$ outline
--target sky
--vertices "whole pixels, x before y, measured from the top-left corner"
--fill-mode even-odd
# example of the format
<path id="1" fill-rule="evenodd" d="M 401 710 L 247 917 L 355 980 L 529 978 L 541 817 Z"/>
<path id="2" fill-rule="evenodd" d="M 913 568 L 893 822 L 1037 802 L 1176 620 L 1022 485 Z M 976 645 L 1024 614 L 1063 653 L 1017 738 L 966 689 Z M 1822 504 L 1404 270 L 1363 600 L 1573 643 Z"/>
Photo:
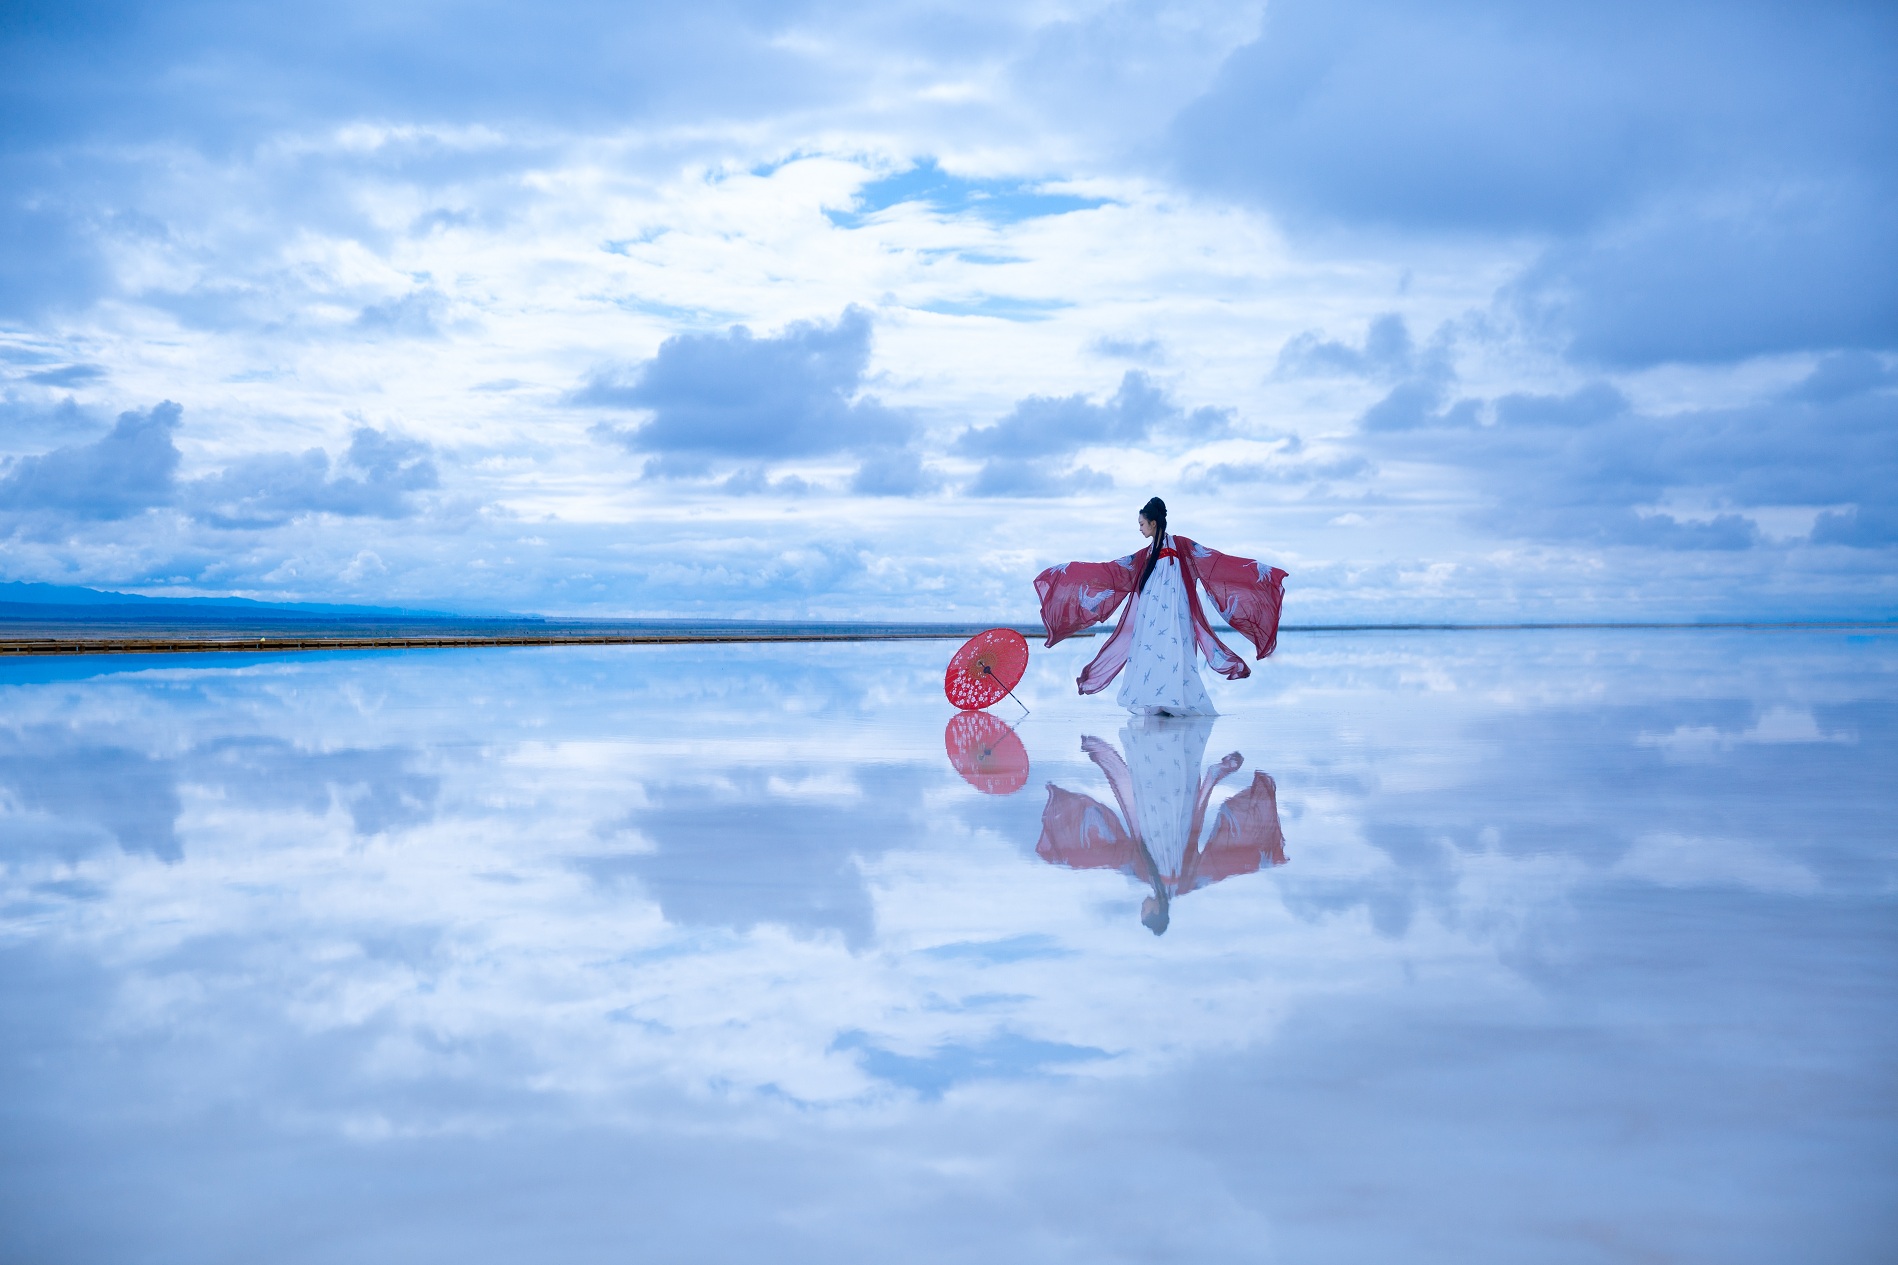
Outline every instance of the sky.
<path id="1" fill-rule="evenodd" d="M 1050 563 L 1131 553 L 1137 507 L 1160 494 L 1182 534 L 1289 570 L 1287 620 L 1887 617 L 1898 612 L 1898 33 L 1898 10 L 1854 3 L 1188 3 L 228 4 L 5 3 L 0 35 L 0 577 L 130 591 L 583 615 L 940 619 L 1033 618 L 1032 576 Z"/>

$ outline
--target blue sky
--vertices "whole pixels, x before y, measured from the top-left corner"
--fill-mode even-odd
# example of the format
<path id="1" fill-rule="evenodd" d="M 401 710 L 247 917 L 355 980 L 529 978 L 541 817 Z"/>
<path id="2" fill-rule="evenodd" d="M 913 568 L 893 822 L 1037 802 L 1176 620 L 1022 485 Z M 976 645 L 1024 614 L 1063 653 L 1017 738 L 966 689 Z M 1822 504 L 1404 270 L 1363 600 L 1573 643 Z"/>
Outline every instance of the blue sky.
<path id="1" fill-rule="evenodd" d="M 0 12 L 0 577 L 167 593 L 603 614 L 994 618 L 1032 614 L 1031 575 L 1051 561 L 1129 552 L 1134 508 L 1158 492 L 1188 535 L 1287 567 L 1294 619 L 1892 614 L 1898 592 L 1898 14 L 1878 5 L 1278 2 L 1267 5 L 478 5 L 16 4 Z"/>

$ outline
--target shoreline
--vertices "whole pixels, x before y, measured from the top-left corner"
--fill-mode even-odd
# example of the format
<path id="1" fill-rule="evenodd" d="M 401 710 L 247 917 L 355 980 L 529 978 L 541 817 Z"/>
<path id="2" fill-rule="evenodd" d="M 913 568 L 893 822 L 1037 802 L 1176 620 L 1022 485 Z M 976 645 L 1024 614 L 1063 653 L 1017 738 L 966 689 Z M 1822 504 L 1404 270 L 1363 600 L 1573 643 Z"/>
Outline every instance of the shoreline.
<path id="1" fill-rule="evenodd" d="M 720 627 L 716 626 L 517 629 L 491 632 L 454 631 L 320 632 L 242 632 L 232 628 L 170 631 L 134 635 L 123 625 L 86 632 L 64 623 L 53 635 L 8 636 L 0 626 L 0 657 L 196 653 L 284 653 L 350 650 L 450 649 L 519 646 L 837 642 L 964 639 L 989 627 L 1010 627 L 1032 639 L 1046 636 L 1038 625 L 787 625 L 776 627 Z M 1281 633 L 1610 631 L 1845 631 L 1898 632 L 1898 621 L 1844 620 L 1808 621 L 1751 620 L 1710 622 L 1618 621 L 1585 622 L 1332 624 L 1282 625 Z M 1100 630 L 1088 629 L 1075 636 L 1097 636 Z"/>
<path id="2" fill-rule="evenodd" d="M 438 649 L 525 646 L 644 644 L 705 644 L 759 642 L 844 642 L 967 638 L 983 628 L 963 630 L 899 631 L 863 631 L 630 632 L 465 635 L 301 636 L 221 637 L 0 639 L 0 656 L 230 652 L 268 653 L 337 650 Z"/>

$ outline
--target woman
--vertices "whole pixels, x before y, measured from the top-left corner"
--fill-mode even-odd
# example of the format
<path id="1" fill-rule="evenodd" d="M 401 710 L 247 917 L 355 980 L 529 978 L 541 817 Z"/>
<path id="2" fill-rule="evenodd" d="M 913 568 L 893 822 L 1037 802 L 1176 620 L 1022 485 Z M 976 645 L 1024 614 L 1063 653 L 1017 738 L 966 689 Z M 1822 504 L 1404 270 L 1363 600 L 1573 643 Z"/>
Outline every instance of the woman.
<path id="1" fill-rule="evenodd" d="M 1099 693 L 1124 668 L 1128 671 L 1117 701 L 1135 713 L 1177 715 L 1214 714 L 1196 666 L 1195 652 L 1203 653 L 1213 670 L 1230 680 L 1250 676 L 1250 668 L 1214 636 L 1194 587 L 1201 584 L 1226 622 L 1251 641 L 1261 660 L 1275 648 L 1286 571 L 1251 560 L 1223 555 L 1168 532 L 1166 503 L 1155 496 L 1139 511 L 1139 528 L 1151 542 L 1144 551 L 1109 563 L 1070 562 L 1047 569 L 1035 579 L 1049 646 L 1108 617 L 1128 602 L 1114 633 L 1076 681 L 1081 694 Z"/>

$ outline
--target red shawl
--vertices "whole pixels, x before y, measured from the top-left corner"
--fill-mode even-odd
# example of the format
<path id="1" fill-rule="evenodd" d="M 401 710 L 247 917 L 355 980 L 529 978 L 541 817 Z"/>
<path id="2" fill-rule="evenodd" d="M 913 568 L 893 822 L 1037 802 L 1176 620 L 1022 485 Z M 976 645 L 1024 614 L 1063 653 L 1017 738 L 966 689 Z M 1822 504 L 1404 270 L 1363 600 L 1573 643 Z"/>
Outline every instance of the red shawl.
<path id="1" fill-rule="evenodd" d="M 1199 601 L 1196 584 L 1203 586 L 1218 611 L 1234 629 L 1249 639 L 1261 660 L 1274 651 L 1287 571 L 1248 559 L 1221 554 L 1178 535 L 1171 535 L 1193 620 L 1195 643 L 1213 670 L 1230 680 L 1250 676 L 1250 668 L 1214 635 Z M 1130 652 L 1135 604 L 1125 600 L 1137 590 L 1146 551 L 1105 563 L 1069 562 L 1046 569 L 1035 580 L 1049 647 L 1093 624 L 1104 622 L 1126 603 L 1117 627 L 1077 680 L 1081 694 L 1095 693 L 1106 687 L 1123 668 Z"/>

